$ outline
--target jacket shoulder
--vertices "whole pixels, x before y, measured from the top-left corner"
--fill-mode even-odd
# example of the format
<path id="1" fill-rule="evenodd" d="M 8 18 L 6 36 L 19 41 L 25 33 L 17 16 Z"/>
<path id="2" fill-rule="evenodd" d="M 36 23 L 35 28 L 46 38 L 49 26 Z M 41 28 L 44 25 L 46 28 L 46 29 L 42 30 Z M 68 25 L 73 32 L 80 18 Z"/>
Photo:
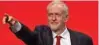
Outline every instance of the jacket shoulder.
<path id="1" fill-rule="evenodd" d="M 72 33 L 78 37 L 78 38 L 85 39 L 90 39 L 92 38 L 88 35 L 84 33 L 76 31 L 69 29 L 70 33 Z"/>
<path id="2" fill-rule="evenodd" d="M 38 25 L 35 27 L 35 31 L 36 31 L 42 32 L 51 31 L 50 27 L 46 25 Z"/>
<path id="3" fill-rule="evenodd" d="M 91 37 L 83 33 L 72 30 L 69 29 L 70 35 L 72 35 L 72 38 L 74 35 L 75 39 L 77 39 L 80 45 L 93 45 L 93 42 Z"/>

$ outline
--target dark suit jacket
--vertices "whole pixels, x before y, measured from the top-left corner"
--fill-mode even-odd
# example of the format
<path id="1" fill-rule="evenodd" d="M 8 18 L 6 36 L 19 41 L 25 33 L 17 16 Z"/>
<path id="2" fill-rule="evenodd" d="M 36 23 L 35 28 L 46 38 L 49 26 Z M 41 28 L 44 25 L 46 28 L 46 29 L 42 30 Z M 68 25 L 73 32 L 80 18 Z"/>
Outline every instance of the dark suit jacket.
<path id="1" fill-rule="evenodd" d="M 20 31 L 14 34 L 17 36 L 17 37 L 23 41 L 28 45 L 53 45 L 53 44 L 52 32 L 49 27 L 44 25 L 37 26 L 33 32 L 30 31 L 30 29 L 27 29 L 29 28 L 23 25 L 22 26 L 22 27 Z M 68 29 L 70 34 L 71 44 L 72 45 L 93 45 L 93 43 L 90 37 L 82 33 L 73 31 L 69 29 Z"/>

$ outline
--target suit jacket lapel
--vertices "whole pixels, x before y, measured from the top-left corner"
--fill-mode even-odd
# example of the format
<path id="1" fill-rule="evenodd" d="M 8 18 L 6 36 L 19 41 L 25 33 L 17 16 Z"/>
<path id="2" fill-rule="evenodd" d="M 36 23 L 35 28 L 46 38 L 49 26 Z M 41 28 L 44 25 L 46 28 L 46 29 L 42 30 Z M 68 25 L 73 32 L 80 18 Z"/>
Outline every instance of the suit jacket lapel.
<path id="1" fill-rule="evenodd" d="M 69 29 L 68 30 L 70 34 L 71 44 L 72 45 L 79 45 L 79 41 L 77 36 L 74 31 L 73 31 Z M 47 45 L 53 45 L 53 39 L 52 35 L 53 37 L 52 32 L 50 28 L 48 28 L 44 30 L 48 30 L 48 32 L 46 32 L 47 36 L 46 39 L 47 37 Z"/>
<path id="2" fill-rule="evenodd" d="M 70 34 L 71 44 L 72 45 L 79 45 L 79 42 L 81 41 L 79 41 L 77 36 L 74 31 L 73 31 L 69 29 L 68 29 Z M 50 45 L 53 45 L 53 39 L 52 35 L 53 37 L 52 32 L 50 29 L 47 33 L 49 32 L 48 41 L 47 39 L 48 43 L 46 44 Z"/>
<path id="3" fill-rule="evenodd" d="M 71 45 L 79 45 L 79 41 L 77 36 L 74 31 L 73 31 L 69 29 L 68 28 L 69 33 L 70 33 Z M 52 32 L 50 29 L 47 33 L 49 33 L 49 35 L 47 39 L 49 39 L 47 41 L 47 45 L 53 45 L 53 39 L 52 35 L 53 37 Z"/>
<path id="4" fill-rule="evenodd" d="M 47 39 L 47 45 L 53 45 L 53 41 L 52 32 L 51 29 L 48 33 L 47 31 L 48 34 Z"/>
<path id="5" fill-rule="evenodd" d="M 73 31 L 69 29 L 68 28 L 70 35 L 71 41 L 71 45 L 79 45 L 79 41 L 77 37 Z"/>
<path id="6" fill-rule="evenodd" d="M 46 28 L 42 29 L 47 31 L 43 33 L 43 36 L 46 43 L 45 45 L 53 45 L 53 41 L 52 32 L 50 28 L 48 27 L 44 27 Z"/>

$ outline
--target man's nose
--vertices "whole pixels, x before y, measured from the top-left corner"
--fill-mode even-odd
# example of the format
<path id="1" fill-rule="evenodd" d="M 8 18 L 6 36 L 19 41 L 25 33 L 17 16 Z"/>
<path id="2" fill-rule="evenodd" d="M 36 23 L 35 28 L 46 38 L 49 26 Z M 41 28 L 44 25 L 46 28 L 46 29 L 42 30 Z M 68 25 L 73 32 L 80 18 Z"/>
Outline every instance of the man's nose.
<path id="1" fill-rule="evenodd" d="M 54 21 L 56 20 L 56 16 L 54 14 L 52 17 L 53 22 Z"/>

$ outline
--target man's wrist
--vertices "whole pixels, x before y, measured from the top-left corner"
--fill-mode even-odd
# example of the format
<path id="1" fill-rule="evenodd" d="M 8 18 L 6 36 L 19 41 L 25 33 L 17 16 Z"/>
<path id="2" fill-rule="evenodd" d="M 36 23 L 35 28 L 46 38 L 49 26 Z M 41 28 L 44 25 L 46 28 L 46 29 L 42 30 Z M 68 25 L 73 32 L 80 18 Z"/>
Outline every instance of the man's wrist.
<path id="1" fill-rule="evenodd" d="M 21 30 L 22 26 L 21 23 L 17 22 L 13 25 L 11 25 L 11 28 L 14 33 L 15 33 Z"/>

